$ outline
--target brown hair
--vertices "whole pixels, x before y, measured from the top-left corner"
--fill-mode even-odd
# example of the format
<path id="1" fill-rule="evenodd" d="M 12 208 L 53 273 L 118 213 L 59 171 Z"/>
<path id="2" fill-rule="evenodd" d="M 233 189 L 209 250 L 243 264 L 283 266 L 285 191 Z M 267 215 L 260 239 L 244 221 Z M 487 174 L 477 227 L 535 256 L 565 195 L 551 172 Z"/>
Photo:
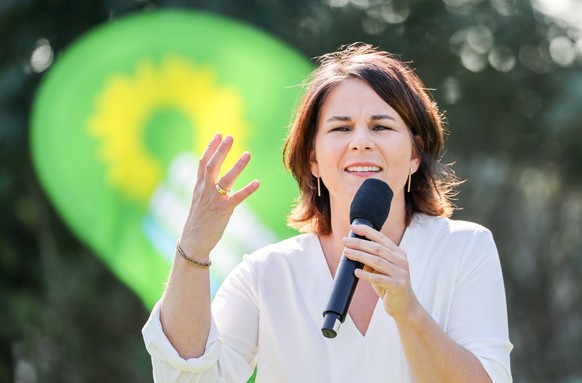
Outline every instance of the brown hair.
<path id="1" fill-rule="evenodd" d="M 398 113 L 411 131 L 417 151 L 420 155 L 421 162 L 417 171 L 412 175 L 411 192 L 405 194 L 406 214 L 406 226 L 410 223 L 414 212 L 420 212 L 428 215 L 449 217 L 454 209 L 451 199 L 456 193 L 456 187 L 460 182 L 448 165 L 440 162 L 444 141 L 444 126 L 443 117 L 421 81 L 411 69 L 391 54 L 374 48 L 370 45 L 358 43 L 343 47 L 338 51 L 321 56 L 317 61 L 318 67 L 310 76 L 306 92 L 298 108 L 295 120 L 286 139 L 283 154 L 285 164 L 298 182 L 300 196 L 297 205 L 288 217 L 288 225 L 303 232 L 313 232 L 319 234 L 327 234 L 331 232 L 329 192 L 325 186 L 321 184 L 321 197 L 317 196 L 317 179 L 312 175 L 310 167 L 310 155 L 313 151 L 319 113 L 327 94 L 336 86 L 349 79 L 357 78 L 364 81 L 388 104 Z"/>

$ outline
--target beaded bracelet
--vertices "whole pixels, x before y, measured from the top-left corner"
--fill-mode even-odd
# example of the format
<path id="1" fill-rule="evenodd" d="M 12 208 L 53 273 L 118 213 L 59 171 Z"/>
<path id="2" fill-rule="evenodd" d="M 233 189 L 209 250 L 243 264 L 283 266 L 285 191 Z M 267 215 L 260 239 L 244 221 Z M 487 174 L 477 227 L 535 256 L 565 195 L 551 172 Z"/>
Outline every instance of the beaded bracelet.
<path id="1" fill-rule="evenodd" d="M 179 241 L 176 242 L 176 247 L 178 252 L 183 258 L 191 263 L 198 268 L 207 269 L 212 265 L 212 261 L 210 259 L 208 262 L 204 263 L 191 258 L 188 256 L 186 254 L 179 244 Z"/>

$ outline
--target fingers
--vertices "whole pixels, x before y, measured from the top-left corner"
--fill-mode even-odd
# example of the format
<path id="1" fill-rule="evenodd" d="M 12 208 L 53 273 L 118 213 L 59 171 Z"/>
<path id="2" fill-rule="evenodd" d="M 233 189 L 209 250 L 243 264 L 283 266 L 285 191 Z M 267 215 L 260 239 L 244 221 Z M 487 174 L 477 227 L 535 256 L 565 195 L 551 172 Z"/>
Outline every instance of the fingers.
<path id="1" fill-rule="evenodd" d="M 389 275 L 386 275 L 372 272 L 372 271 L 360 269 L 356 269 L 354 273 L 359 278 L 367 281 L 371 283 L 378 294 L 379 291 L 377 290 L 379 286 L 387 286 L 388 289 L 392 288 L 396 289 L 400 286 L 402 279 L 393 277 Z"/>
<path id="2" fill-rule="evenodd" d="M 226 190 L 230 190 L 234 184 L 234 183 L 238 177 L 242 172 L 249 162 L 251 157 L 249 152 L 244 152 L 230 170 L 221 177 L 218 183 L 220 187 Z"/>
<path id="3" fill-rule="evenodd" d="M 344 252 L 345 256 L 364 265 L 364 269 L 356 271 L 356 276 L 371 283 L 374 288 L 381 297 L 382 295 L 380 291 L 384 289 L 395 291 L 399 290 L 402 286 L 400 285 L 409 283 L 409 267 L 406 253 L 398 247 L 388 238 L 381 233 L 372 228 L 361 225 L 352 226 L 353 232 L 361 236 L 364 236 L 370 240 L 349 237 L 343 239 L 345 247 Z"/>
<path id="4" fill-rule="evenodd" d="M 385 236 L 380 232 L 376 230 L 369 226 L 363 225 L 352 225 L 350 228 L 354 233 L 367 238 L 368 240 L 376 243 L 380 243 L 393 251 L 399 250 L 398 246 L 397 246 Z"/>
<path id="5" fill-rule="evenodd" d="M 233 145 L 233 136 L 227 136 L 223 138 L 219 133 L 216 133 L 208 145 L 199 162 L 198 173 L 198 180 L 200 191 L 206 190 L 203 192 L 212 199 L 219 195 L 221 201 L 226 203 L 223 207 L 228 211 L 237 206 L 245 199 L 258 189 L 260 185 L 257 180 L 251 182 L 241 189 L 234 193 L 230 194 L 229 193 L 235 182 L 248 164 L 251 158 L 250 153 L 244 152 L 235 163 L 223 176 L 219 178 L 220 170 L 227 156 Z"/>
<path id="6" fill-rule="evenodd" d="M 357 278 L 369 282 L 373 289 L 383 301 L 386 312 L 391 315 L 406 311 L 414 299 L 410 279 L 409 267 L 406 253 L 381 233 L 371 228 L 364 228 L 353 226 L 352 231 L 371 240 L 367 240 L 356 238 L 344 238 L 345 249 L 344 253 L 347 258 L 360 262 L 365 266 L 361 269 L 356 269 L 354 273 Z"/>
<path id="7" fill-rule="evenodd" d="M 221 189 L 229 192 L 236 180 L 250 161 L 250 153 L 244 152 L 233 166 L 219 179 L 220 170 L 228 154 L 232 148 L 234 140 L 232 136 L 227 136 L 222 139 L 221 133 L 216 133 L 209 143 L 199 162 L 197 177 L 199 181 L 203 181 L 208 185 L 214 186 L 218 183 Z"/>
<path id="8" fill-rule="evenodd" d="M 343 238 L 343 241 L 347 251 L 346 256 L 363 263 L 379 271 L 389 271 L 390 265 L 394 265 L 399 268 L 408 269 L 408 263 L 406 253 L 392 242 L 392 241 L 381 233 L 370 227 L 363 225 L 352 225 L 352 231 L 356 234 L 366 237 L 368 240 L 350 237 Z"/>
<path id="9" fill-rule="evenodd" d="M 260 184 L 258 180 L 254 180 L 240 190 L 236 192 L 231 195 L 230 196 L 229 200 L 233 202 L 233 206 L 235 207 L 237 206 L 259 188 Z"/>
<path id="10" fill-rule="evenodd" d="M 350 259 L 361 263 L 370 268 L 370 272 L 394 276 L 398 275 L 399 276 L 403 274 L 402 267 L 395 262 L 391 262 L 389 259 L 390 257 L 384 254 L 374 255 L 368 252 L 347 247 L 344 250 L 345 256 Z"/>
<path id="11" fill-rule="evenodd" d="M 206 172 L 206 167 L 209 161 L 215 152 L 222 140 L 222 136 L 218 133 L 216 133 L 211 140 L 208 145 L 201 158 L 199 162 L 197 177 L 199 181 L 203 180 Z"/>
<path id="12" fill-rule="evenodd" d="M 246 152 L 242 154 L 235 164 L 226 173 L 223 177 L 219 178 L 221 167 L 233 145 L 233 138 L 229 136 L 223 137 L 217 133 L 213 137 L 199 160 L 196 183 L 192 192 L 192 199 L 187 217 L 183 229 L 181 240 L 183 247 L 188 253 L 194 249 L 204 254 L 214 248 L 222 236 L 234 209 L 243 201 L 259 188 L 259 182 L 255 180 L 236 192 L 228 193 L 237 179 L 250 161 L 250 154 Z M 220 184 L 220 189 L 216 186 Z"/>
<path id="13" fill-rule="evenodd" d="M 382 301 L 386 312 L 394 318 L 407 318 L 419 305 L 413 290 L 410 277 L 410 271 L 406 253 L 380 232 L 370 227 L 362 225 L 351 225 L 352 232 L 369 240 L 350 238 L 344 238 L 345 249 L 344 253 L 347 257 L 364 265 L 363 269 L 356 269 L 354 273 L 357 278 L 368 282 Z"/>
<path id="14" fill-rule="evenodd" d="M 233 140 L 232 136 L 226 136 L 217 146 L 205 166 L 205 170 L 204 179 L 207 184 L 215 185 L 219 175 L 220 169 L 230 150 L 232 148 Z M 225 185 L 221 185 L 222 189 L 228 190 Z M 212 144 L 213 146 L 216 144 Z"/>

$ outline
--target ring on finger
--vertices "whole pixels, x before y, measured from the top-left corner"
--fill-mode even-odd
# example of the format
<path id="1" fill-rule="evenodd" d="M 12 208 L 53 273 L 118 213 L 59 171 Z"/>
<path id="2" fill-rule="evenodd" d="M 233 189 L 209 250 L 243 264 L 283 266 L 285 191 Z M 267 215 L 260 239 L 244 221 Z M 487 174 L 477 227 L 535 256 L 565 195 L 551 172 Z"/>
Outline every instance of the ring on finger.
<path id="1" fill-rule="evenodd" d="M 228 194 L 230 191 L 231 190 L 226 190 L 221 187 L 217 182 L 216 184 L 216 190 L 218 194 L 223 196 Z"/>

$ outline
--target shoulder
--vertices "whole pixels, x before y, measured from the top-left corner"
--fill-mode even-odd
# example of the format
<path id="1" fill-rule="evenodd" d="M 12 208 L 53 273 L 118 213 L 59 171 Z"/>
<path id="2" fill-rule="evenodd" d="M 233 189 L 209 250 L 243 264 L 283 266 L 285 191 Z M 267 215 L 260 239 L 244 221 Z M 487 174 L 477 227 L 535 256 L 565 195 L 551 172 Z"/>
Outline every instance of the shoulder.
<path id="1" fill-rule="evenodd" d="M 468 266 L 473 263 L 496 261 L 498 257 L 497 248 L 490 230 L 479 224 L 471 222 L 431 216 L 420 214 L 416 214 L 405 234 L 406 238 L 405 249 L 409 252 L 416 255 L 416 259 L 421 262 L 436 262 L 450 266 L 455 265 Z"/>
<path id="2" fill-rule="evenodd" d="M 492 237 L 491 231 L 487 228 L 479 224 L 472 222 L 441 217 L 430 216 L 423 214 L 415 214 L 409 228 L 413 232 L 423 236 L 433 236 L 441 239 L 460 240 L 470 240 L 481 237 Z"/>

